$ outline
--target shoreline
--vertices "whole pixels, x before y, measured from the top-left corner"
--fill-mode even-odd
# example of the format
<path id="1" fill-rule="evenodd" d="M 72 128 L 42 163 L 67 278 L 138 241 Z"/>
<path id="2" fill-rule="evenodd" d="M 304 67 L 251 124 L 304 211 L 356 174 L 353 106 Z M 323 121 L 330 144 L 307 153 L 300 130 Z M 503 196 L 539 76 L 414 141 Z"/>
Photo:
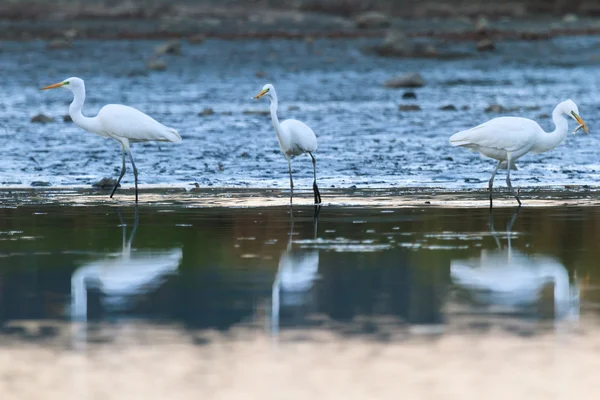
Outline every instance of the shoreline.
<path id="1" fill-rule="evenodd" d="M 420 208 L 489 208 L 488 190 L 470 189 L 449 191 L 437 188 L 408 188 L 394 189 L 322 189 L 323 207 Z M 284 207 L 289 206 L 288 190 L 274 189 L 206 188 L 196 188 L 189 190 L 180 187 L 140 188 L 138 205 L 155 207 L 164 206 L 210 208 L 214 207 L 233 208 Z M 2 188 L 0 192 L 0 208 L 41 205 L 86 206 L 115 206 L 134 205 L 134 193 L 132 188 L 119 189 L 112 200 L 108 197 L 110 190 L 71 188 L 18 188 L 8 189 Z M 546 188 L 522 188 L 520 196 L 524 207 L 585 207 L 600 206 L 600 188 L 590 188 L 578 187 L 565 190 Z M 516 201 L 506 190 L 494 191 L 494 206 L 500 208 L 517 208 Z M 308 190 L 295 191 L 294 206 L 313 206 L 312 191 Z"/>

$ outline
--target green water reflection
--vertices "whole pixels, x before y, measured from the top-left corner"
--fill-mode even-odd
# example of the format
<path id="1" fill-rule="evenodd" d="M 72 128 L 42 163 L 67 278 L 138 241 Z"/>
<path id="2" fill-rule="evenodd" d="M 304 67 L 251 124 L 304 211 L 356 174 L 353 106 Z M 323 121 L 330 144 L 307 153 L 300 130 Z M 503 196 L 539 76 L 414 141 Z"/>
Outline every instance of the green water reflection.
<path id="1" fill-rule="evenodd" d="M 600 208 L 523 208 L 517 215 L 514 209 L 497 209 L 491 217 L 487 209 L 376 209 L 322 208 L 316 220 L 313 208 L 295 208 L 291 219 L 289 208 L 209 208 L 145 207 L 140 208 L 36 206 L 0 209 L 0 324 L 4 335 L 19 333 L 12 328 L 22 320 L 107 321 L 116 324 L 125 319 L 142 319 L 156 324 L 177 323 L 194 330 L 211 328 L 225 330 L 242 323 L 271 331 L 318 326 L 348 334 L 366 334 L 384 337 L 394 330 L 414 326 L 446 327 L 475 316 L 478 321 L 465 323 L 468 329 L 488 328 L 503 318 L 530 321 L 578 320 L 582 316 L 595 315 L 599 247 L 596 242 L 600 227 Z"/>

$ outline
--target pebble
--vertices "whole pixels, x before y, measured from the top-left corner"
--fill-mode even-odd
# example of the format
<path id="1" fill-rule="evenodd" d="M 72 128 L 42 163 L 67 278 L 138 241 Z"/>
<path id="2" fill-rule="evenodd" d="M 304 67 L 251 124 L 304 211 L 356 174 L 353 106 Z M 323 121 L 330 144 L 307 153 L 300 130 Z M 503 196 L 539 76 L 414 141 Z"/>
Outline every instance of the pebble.
<path id="1" fill-rule="evenodd" d="M 96 188 L 107 189 L 112 189 L 116 185 L 117 181 L 116 179 L 109 177 L 105 177 L 92 184 L 92 186 Z"/>
<path id="2" fill-rule="evenodd" d="M 211 108 L 205 108 L 197 115 L 202 116 L 209 116 L 214 114 L 215 113 L 213 109 Z"/>
<path id="3" fill-rule="evenodd" d="M 399 111 L 421 111 L 421 107 L 418 105 L 400 105 L 399 107 Z"/>
<path id="4" fill-rule="evenodd" d="M 34 123 L 50 123 L 55 121 L 55 118 L 43 114 L 39 114 L 31 118 L 31 122 Z"/>
<path id="5" fill-rule="evenodd" d="M 424 86 L 425 82 L 423 78 L 420 74 L 415 72 L 411 72 L 398 77 L 395 77 L 386 81 L 384 84 L 385 87 L 390 88 L 416 88 Z"/>

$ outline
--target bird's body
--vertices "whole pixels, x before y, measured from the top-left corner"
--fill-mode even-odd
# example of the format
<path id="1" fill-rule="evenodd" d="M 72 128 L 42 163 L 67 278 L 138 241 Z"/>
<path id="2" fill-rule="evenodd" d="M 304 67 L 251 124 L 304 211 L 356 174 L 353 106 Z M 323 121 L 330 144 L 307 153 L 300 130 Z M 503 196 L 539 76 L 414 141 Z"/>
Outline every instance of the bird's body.
<path id="1" fill-rule="evenodd" d="M 498 164 L 489 182 L 490 198 L 490 208 L 492 204 L 492 192 L 493 180 L 498 169 L 503 166 L 510 167 L 507 176 L 507 184 L 520 205 L 518 194 L 512 190 L 510 179 L 510 168 L 513 168 L 516 160 L 530 152 L 535 153 L 541 153 L 551 150 L 563 141 L 568 131 L 568 123 L 565 116 L 571 116 L 588 132 L 587 127 L 578 115 L 578 109 L 573 101 L 568 100 L 559 104 L 555 109 L 552 115 L 556 128 L 552 133 L 545 132 L 538 123 L 530 119 L 518 117 L 499 117 L 470 129 L 456 133 L 450 137 L 450 143 L 454 146 L 461 146 L 479 152 L 484 156 L 497 160 Z"/>
<path id="2" fill-rule="evenodd" d="M 309 152 L 313 152 L 316 151 L 318 146 L 316 136 L 312 130 L 312 129 L 302 122 L 294 119 L 288 119 L 280 122 L 280 129 L 281 133 L 278 137 L 280 147 L 285 156 L 290 158 L 296 156 Z"/>
<path id="3" fill-rule="evenodd" d="M 274 88 L 271 84 L 267 84 L 255 98 L 255 100 L 267 95 L 271 101 L 270 112 L 273 125 L 281 149 L 288 162 L 290 181 L 290 203 L 292 202 L 293 194 L 293 182 L 291 166 L 291 160 L 293 157 L 308 153 L 312 160 L 314 173 L 313 190 L 315 204 L 321 204 L 321 196 L 316 181 L 316 159 L 312 153 L 316 151 L 318 146 L 316 136 L 313 130 L 301 121 L 290 119 L 280 122 L 277 115 L 278 103 L 277 95 Z"/>
<path id="4" fill-rule="evenodd" d="M 128 106 L 117 104 L 110 104 L 103 107 L 95 118 L 97 118 L 100 124 L 100 129 L 96 132 L 91 132 L 103 136 L 112 138 L 118 141 L 122 138 L 128 139 L 130 143 L 136 142 L 155 141 L 159 141 L 172 142 L 176 143 L 182 141 L 181 137 L 175 129 L 167 127 L 146 114 L 134 108 Z M 120 122 L 125 120 L 130 122 L 126 125 Z"/>
<path id="5" fill-rule="evenodd" d="M 57 88 L 61 87 L 66 88 L 72 92 L 75 97 L 69 107 L 69 114 L 75 124 L 87 131 L 103 137 L 111 138 L 119 142 L 122 147 L 122 168 L 120 176 L 110 196 L 113 196 L 126 170 L 125 159 L 125 151 L 129 154 L 134 172 L 136 203 L 138 199 L 138 175 L 129 144 L 136 142 L 155 141 L 181 142 L 181 137 L 177 131 L 160 123 L 151 117 L 134 108 L 118 104 L 110 104 L 103 107 L 95 117 L 86 117 L 81 113 L 86 94 L 84 81 L 80 78 L 72 77 L 53 85 L 42 88 L 42 90 Z"/>

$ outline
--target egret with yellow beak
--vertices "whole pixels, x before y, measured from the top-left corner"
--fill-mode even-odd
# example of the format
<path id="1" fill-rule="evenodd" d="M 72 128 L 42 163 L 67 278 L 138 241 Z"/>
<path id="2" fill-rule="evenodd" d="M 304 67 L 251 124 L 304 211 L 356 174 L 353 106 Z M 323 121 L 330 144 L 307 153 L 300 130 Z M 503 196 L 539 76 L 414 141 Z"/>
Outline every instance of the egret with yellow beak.
<path id="1" fill-rule="evenodd" d="M 541 128 L 538 123 L 530 119 L 518 117 L 498 117 L 476 127 L 453 134 L 449 140 L 451 145 L 464 147 L 479 152 L 485 156 L 499 161 L 489 181 L 489 189 L 490 209 L 492 205 L 492 190 L 494 178 L 498 170 L 502 166 L 507 168 L 507 175 L 506 182 L 509 189 L 515 197 L 520 207 L 521 202 L 517 191 L 512 188 L 510 177 L 510 171 L 514 166 L 515 161 L 529 152 L 536 153 L 546 152 L 558 146 L 565 138 L 568 132 L 568 122 L 566 117 L 571 117 L 579 124 L 574 133 L 581 129 L 589 135 L 589 129 L 579 115 L 578 106 L 570 99 L 558 104 L 551 115 L 555 126 L 555 131 L 547 133 Z"/>
<path id="2" fill-rule="evenodd" d="M 291 158 L 308 152 L 312 160 L 314 177 L 313 184 L 314 204 L 321 204 L 321 197 L 316 180 L 316 160 L 313 154 L 317 149 L 317 139 L 315 134 L 312 129 L 302 122 L 292 119 L 285 120 L 280 123 L 277 115 L 278 103 L 277 95 L 274 87 L 270 84 L 266 84 L 260 92 L 254 98 L 257 100 L 264 96 L 270 98 L 270 112 L 272 121 L 280 147 L 288 163 L 290 182 L 290 204 L 292 203 L 294 186 L 292 177 Z"/>
<path id="3" fill-rule="evenodd" d="M 135 198 L 137 204 L 138 198 L 138 173 L 130 147 L 133 142 L 157 141 L 180 142 L 182 139 L 177 130 L 163 125 L 147 115 L 133 108 L 117 104 L 110 104 L 103 107 L 95 117 L 86 117 L 81 114 L 86 95 L 84 81 L 76 77 L 71 77 L 61 82 L 41 88 L 40 90 L 63 88 L 73 92 L 74 98 L 69 108 L 69 113 L 74 123 L 86 131 L 105 137 L 114 139 L 120 143 L 122 148 L 122 169 L 116 184 L 111 193 L 110 197 L 112 198 L 126 171 L 125 152 L 128 153 L 133 169 L 135 181 Z"/>

